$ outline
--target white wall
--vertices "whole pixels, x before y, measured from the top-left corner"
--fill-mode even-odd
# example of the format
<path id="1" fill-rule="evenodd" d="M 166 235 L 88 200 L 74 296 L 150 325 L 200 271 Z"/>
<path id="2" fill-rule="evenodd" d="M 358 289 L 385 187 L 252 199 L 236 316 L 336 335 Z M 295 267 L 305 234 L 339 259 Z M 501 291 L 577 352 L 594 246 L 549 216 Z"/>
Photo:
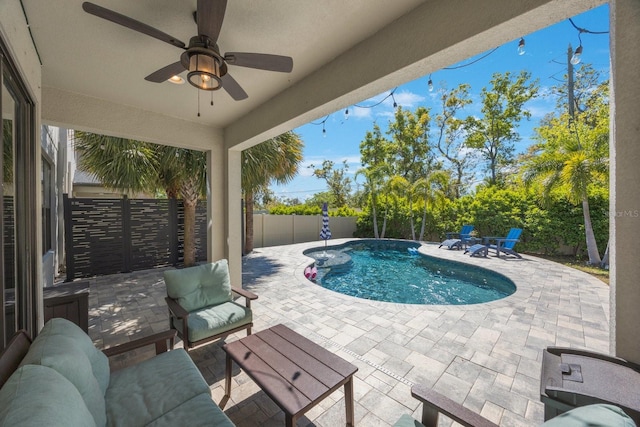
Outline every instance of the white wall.
<path id="1" fill-rule="evenodd" d="M 306 242 L 317 241 L 322 242 L 319 236 L 322 226 L 322 215 L 280 215 L 254 214 L 254 247 L 256 248 Z M 329 224 L 332 235 L 332 239 L 353 237 L 353 234 L 356 230 L 356 217 L 330 217 Z"/>

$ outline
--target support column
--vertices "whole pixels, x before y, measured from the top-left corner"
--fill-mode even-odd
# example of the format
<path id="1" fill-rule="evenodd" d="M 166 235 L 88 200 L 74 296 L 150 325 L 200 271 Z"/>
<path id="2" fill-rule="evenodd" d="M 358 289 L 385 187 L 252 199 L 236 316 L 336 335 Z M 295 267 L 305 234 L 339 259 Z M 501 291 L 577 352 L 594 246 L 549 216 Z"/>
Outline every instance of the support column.
<path id="1" fill-rule="evenodd" d="M 640 80 L 637 75 L 640 64 L 640 51 L 637 46 L 640 39 L 640 2 L 636 0 L 612 0 L 610 4 L 611 22 L 611 72 L 610 190 L 611 306 L 611 352 L 615 355 L 636 363 L 640 363 L 640 342 L 638 338 L 638 328 L 640 324 L 640 264 L 637 257 L 638 245 L 640 234 L 640 192 L 637 187 L 640 180 L 640 145 L 639 141 L 640 129 L 640 117 L 637 110 L 637 103 L 640 98 Z"/>
<path id="2" fill-rule="evenodd" d="M 212 150 L 207 151 L 207 243 L 207 261 L 212 262 L 226 257 L 226 227 L 225 210 L 226 190 L 225 157 L 223 144 L 216 144 Z"/>
<path id="3" fill-rule="evenodd" d="M 229 261 L 229 266 L 231 282 L 234 286 L 241 286 L 242 282 L 242 219 L 243 212 L 241 206 L 242 191 L 241 186 L 241 150 L 235 149 L 225 149 L 227 172 L 226 201 L 226 222 L 227 250 L 226 254 Z"/>

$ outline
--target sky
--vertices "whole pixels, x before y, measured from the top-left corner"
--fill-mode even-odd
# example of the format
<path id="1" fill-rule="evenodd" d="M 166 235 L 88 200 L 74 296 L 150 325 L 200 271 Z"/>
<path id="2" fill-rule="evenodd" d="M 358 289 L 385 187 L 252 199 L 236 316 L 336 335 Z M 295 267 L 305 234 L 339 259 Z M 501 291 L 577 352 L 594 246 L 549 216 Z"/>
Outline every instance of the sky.
<path id="1" fill-rule="evenodd" d="M 278 198 L 298 199 L 303 200 L 327 189 L 325 181 L 314 177 L 310 164 L 320 166 L 324 160 L 331 160 L 339 167 L 345 159 L 349 167 L 348 173 L 353 181 L 356 171 L 361 168 L 359 146 L 368 131 L 372 131 L 374 120 L 385 134 L 394 113 L 393 101 L 404 109 L 413 111 L 420 106 L 432 109 L 432 117 L 439 111 L 438 89 L 444 87 L 450 90 L 462 83 L 471 84 L 470 94 L 474 102 L 464 110 L 463 115 L 480 114 L 480 93 L 483 87 L 489 87 L 492 73 L 509 71 L 514 75 L 525 69 L 532 74 L 532 79 L 539 79 L 539 96 L 524 105 L 531 112 L 531 119 L 522 121 L 518 128 L 521 140 L 515 144 L 517 153 L 522 153 L 531 145 L 534 129 L 545 115 L 554 110 L 556 99 L 551 93 L 551 87 L 561 84 L 567 68 L 567 51 L 569 44 L 576 50 L 581 38 L 583 48 L 582 63 L 588 63 L 601 72 L 603 79 L 609 78 L 609 34 L 593 34 L 577 31 L 568 19 L 531 34 L 515 35 L 512 41 L 500 46 L 492 53 L 486 52 L 449 66 L 457 69 L 443 69 L 397 87 L 392 98 L 388 96 L 392 89 L 367 100 L 363 100 L 357 105 L 372 106 L 387 98 L 380 105 L 370 108 L 349 107 L 348 119 L 344 108 L 325 117 L 323 134 L 323 116 L 294 130 L 304 142 L 303 160 L 296 178 L 286 185 L 272 185 L 271 189 Z M 609 31 L 609 9 L 607 4 L 571 18 L 576 26 L 594 32 Z M 525 39 L 525 54 L 519 55 L 517 51 L 520 37 Z M 427 87 L 429 78 L 433 81 L 434 90 L 430 92 Z M 358 190 L 355 181 L 352 185 L 352 191 Z"/>

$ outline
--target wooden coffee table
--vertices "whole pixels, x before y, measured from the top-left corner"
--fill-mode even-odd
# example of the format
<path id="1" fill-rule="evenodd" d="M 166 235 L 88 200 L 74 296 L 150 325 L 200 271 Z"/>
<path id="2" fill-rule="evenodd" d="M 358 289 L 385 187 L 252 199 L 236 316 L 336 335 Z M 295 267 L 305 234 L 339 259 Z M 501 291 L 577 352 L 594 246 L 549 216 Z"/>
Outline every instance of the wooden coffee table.
<path id="1" fill-rule="evenodd" d="M 286 414 L 286 427 L 292 427 L 299 417 L 344 384 L 346 415 L 346 425 L 354 426 L 353 374 L 357 371 L 357 367 L 283 325 L 277 325 L 223 346 L 226 353 L 226 367 L 225 396 L 229 399 L 231 390 L 232 360 L 237 363 Z"/>

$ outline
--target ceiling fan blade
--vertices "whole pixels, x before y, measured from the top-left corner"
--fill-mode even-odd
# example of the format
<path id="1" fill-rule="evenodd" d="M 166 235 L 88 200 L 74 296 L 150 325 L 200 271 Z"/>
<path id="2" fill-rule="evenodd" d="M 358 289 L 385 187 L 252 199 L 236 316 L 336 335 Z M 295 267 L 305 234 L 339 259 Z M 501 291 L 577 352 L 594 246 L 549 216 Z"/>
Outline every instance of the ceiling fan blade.
<path id="1" fill-rule="evenodd" d="M 232 65 L 234 65 L 271 71 L 284 72 L 291 72 L 293 67 L 293 61 L 291 57 L 285 56 L 267 54 L 236 52 L 227 52 L 224 57 L 225 61 Z"/>
<path id="2" fill-rule="evenodd" d="M 136 31 L 150 36 L 180 48 L 185 48 L 186 46 L 183 42 L 174 37 L 167 34 L 148 25 L 113 11 L 89 2 L 84 2 L 82 5 L 83 10 L 88 13 L 115 23 Z"/>
<path id="3" fill-rule="evenodd" d="M 221 77 L 222 82 L 222 86 L 234 100 L 242 100 L 248 98 L 247 94 L 233 77 L 228 73 Z"/>
<path id="4" fill-rule="evenodd" d="M 182 62 L 178 61 L 164 67 L 145 77 L 145 80 L 156 83 L 160 83 L 165 81 L 175 75 L 179 74 L 185 70 L 184 65 L 183 67 Z"/>
<path id="5" fill-rule="evenodd" d="M 198 0 L 197 5 L 197 16 L 198 35 L 202 35 L 207 36 L 215 46 L 215 44 L 219 36 L 226 10 L 227 0 Z"/>

